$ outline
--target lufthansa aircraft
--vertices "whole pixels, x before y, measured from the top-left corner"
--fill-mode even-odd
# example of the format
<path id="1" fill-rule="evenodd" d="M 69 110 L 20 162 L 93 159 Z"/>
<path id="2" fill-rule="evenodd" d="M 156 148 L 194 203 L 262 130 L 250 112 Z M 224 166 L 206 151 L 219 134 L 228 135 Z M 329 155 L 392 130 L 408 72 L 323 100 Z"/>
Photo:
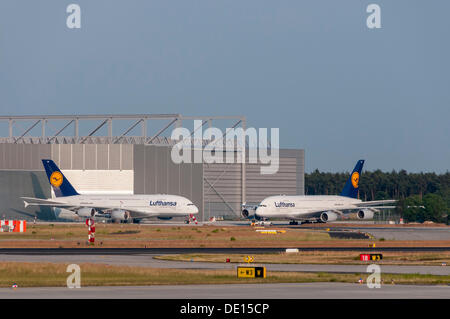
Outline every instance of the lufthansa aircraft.
<path id="1" fill-rule="evenodd" d="M 356 211 L 359 219 L 371 219 L 378 209 L 382 209 L 395 208 L 392 206 L 378 206 L 396 202 L 396 200 L 390 200 L 370 201 L 364 202 L 357 199 L 359 183 L 359 180 L 364 162 L 364 160 L 359 160 L 349 177 L 340 195 L 320 195 L 272 196 L 265 198 L 258 206 L 243 205 L 242 216 L 245 218 L 264 220 L 269 218 L 284 219 L 290 220 L 290 224 L 298 225 L 298 220 L 303 221 L 310 221 L 325 222 L 337 220 L 340 215 L 347 213 Z"/>
<path id="2" fill-rule="evenodd" d="M 188 199 L 182 196 L 158 194 L 159 195 L 80 195 L 74 188 L 53 161 L 45 158 L 42 162 L 56 198 L 52 199 L 40 199 L 36 198 L 22 197 L 26 207 L 30 205 L 46 206 L 69 210 L 81 217 L 109 217 L 115 221 L 125 221 L 131 218 L 138 220 L 153 217 L 157 217 L 161 219 L 169 219 L 173 217 L 193 217 L 193 215 L 198 213 L 198 208 Z"/>

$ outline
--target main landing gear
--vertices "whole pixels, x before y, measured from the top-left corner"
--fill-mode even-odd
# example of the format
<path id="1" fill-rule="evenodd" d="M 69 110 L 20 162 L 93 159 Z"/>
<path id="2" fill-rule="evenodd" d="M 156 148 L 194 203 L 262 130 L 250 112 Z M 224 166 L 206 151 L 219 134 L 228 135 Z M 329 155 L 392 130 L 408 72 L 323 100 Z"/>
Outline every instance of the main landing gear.
<path id="1" fill-rule="evenodd" d="M 301 226 L 301 222 L 300 222 L 293 220 L 289 222 L 289 225 L 299 225 L 300 224 Z"/>

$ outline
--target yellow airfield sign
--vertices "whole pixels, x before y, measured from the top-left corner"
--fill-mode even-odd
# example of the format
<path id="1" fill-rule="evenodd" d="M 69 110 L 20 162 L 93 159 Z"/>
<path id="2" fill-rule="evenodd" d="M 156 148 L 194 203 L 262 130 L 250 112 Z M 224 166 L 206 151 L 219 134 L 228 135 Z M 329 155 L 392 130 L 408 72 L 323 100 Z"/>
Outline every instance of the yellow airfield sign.
<path id="1" fill-rule="evenodd" d="M 237 267 L 237 277 L 240 278 L 266 278 L 266 268 L 264 267 Z"/>

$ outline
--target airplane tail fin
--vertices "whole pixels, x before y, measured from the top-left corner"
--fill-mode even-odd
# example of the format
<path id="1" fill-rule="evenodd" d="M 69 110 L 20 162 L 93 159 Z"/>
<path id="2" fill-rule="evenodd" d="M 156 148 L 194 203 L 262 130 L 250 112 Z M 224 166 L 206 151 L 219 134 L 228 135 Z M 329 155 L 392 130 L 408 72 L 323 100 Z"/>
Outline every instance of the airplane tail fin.
<path id="1" fill-rule="evenodd" d="M 354 168 L 343 189 L 340 195 L 353 198 L 357 198 L 358 194 L 359 185 L 359 181 L 362 169 L 365 161 L 363 160 L 359 160 Z"/>
<path id="2" fill-rule="evenodd" d="M 69 181 L 63 174 L 58 167 L 52 160 L 48 159 L 43 159 L 42 162 L 46 172 L 48 178 L 56 197 L 60 197 L 69 196 L 79 195 L 78 193 L 70 183 Z"/>

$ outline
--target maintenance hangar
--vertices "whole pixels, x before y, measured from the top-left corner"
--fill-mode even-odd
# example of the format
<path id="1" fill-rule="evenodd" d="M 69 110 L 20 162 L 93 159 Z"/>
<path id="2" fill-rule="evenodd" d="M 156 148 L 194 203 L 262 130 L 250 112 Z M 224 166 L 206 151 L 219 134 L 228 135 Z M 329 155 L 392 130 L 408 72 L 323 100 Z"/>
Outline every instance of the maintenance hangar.
<path id="1" fill-rule="evenodd" d="M 266 196 L 284 194 L 289 195 L 304 194 L 304 149 L 279 149 L 279 168 L 277 173 L 264 176 L 260 172 L 261 163 L 249 163 L 247 154 L 245 163 L 187 163 L 175 164 L 171 158 L 171 149 L 177 142 L 168 137 L 171 127 L 189 127 L 193 120 L 201 120 L 205 126 L 210 126 L 218 121 L 228 121 L 230 127 L 241 127 L 245 129 L 246 117 L 189 117 L 178 114 L 145 114 L 141 115 L 85 115 L 63 116 L 0 116 L 0 120 L 9 134 L 0 138 L 0 218 L 55 221 L 64 219 L 68 217 L 50 208 L 31 206 L 25 208 L 21 197 L 52 198 L 52 192 L 40 159 L 48 158 L 53 159 L 80 194 L 173 194 L 188 197 L 199 209 L 198 221 L 206 221 L 213 216 L 228 219 L 239 219 L 242 203 L 258 203 Z M 160 129 L 148 135 L 155 127 Z M 119 134 L 112 133 L 120 129 Z M 72 130 L 73 134 L 67 135 Z"/>

